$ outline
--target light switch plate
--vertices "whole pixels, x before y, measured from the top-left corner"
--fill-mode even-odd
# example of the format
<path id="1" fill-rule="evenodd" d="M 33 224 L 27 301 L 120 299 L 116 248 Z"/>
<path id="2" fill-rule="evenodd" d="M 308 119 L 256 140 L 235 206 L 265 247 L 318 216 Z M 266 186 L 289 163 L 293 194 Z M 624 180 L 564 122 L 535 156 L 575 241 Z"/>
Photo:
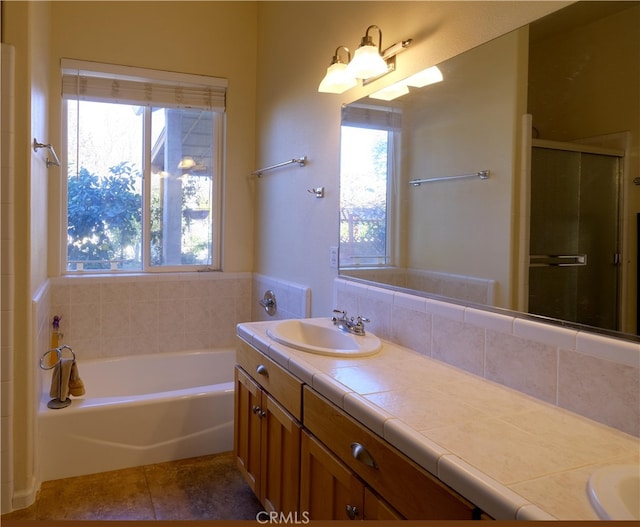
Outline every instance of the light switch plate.
<path id="1" fill-rule="evenodd" d="M 330 246 L 329 259 L 329 267 L 332 268 L 338 268 L 338 250 L 339 250 L 337 246 L 332 246 L 331 248 Z"/>

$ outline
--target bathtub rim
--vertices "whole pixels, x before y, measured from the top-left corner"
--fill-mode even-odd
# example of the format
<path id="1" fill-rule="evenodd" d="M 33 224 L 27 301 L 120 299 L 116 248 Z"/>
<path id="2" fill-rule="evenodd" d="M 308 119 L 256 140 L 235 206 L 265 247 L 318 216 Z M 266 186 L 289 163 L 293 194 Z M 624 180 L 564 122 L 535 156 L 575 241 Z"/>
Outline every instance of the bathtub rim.
<path id="1" fill-rule="evenodd" d="M 43 376 L 42 388 L 37 413 L 38 418 L 45 418 L 62 413 L 74 413 L 82 411 L 96 410 L 100 408 L 129 405 L 141 405 L 168 401 L 179 398 L 194 397 L 200 397 L 217 390 L 228 391 L 234 391 L 233 368 L 229 373 L 229 380 L 217 383 L 187 387 L 179 389 L 140 394 L 97 397 L 91 397 L 90 394 L 77 397 L 70 396 L 71 404 L 65 408 L 59 409 L 67 412 L 49 408 L 47 404 L 52 398 L 49 393 L 48 371 L 42 370 Z M 191 350 L 116 356 L 117 357 L 102 357 L 87 359 L 83 361 L 77 360 L 80 370 L 83 364 L 95 365 L 108 363 L 113 364 L 121 361 L 142 359 L 174 358 L 184 356 L 224 353 L 233 354 L 235 359 L 236 347 L 227 346 L 218 348 L 203 348 Z"/>

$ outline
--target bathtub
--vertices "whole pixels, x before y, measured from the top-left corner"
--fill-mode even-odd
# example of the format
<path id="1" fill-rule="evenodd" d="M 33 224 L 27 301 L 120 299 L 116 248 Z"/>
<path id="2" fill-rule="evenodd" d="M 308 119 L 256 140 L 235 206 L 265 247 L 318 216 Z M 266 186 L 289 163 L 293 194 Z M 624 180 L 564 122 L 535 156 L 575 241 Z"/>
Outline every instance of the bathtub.
<path id="1" fill-rule="evenodd" d="M 49 409 L 46 404 L 49 400 L 50 372 L 43 372 L 43 391 L 38 413 L 38 453 L 40 480 L 45 481 L 228 451 L 233 449 L 233 370 L 235 359 L 234 348 L 186 352 L 153 354 L 107 359 L 77 360 L 79 373 L 85 385 L 86 395 L 72 398 L 71 406 L 61 409 Z"/>

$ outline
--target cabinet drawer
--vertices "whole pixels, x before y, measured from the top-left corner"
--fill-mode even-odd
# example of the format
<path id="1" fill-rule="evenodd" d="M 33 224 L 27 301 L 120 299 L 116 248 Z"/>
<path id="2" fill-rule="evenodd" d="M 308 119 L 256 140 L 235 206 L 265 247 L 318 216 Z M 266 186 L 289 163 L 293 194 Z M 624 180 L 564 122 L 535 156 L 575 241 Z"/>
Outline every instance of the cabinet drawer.
<path id="1" fill-rule="evenodd" d="M 238 339 L 236 359 L 238 364 L 285 408 L 289 412 L 299 421 L 302 417 L 302 382 L 273 361 L 243 341 Z"/>
<path id="2" fill-rule="evenodd" d="M 431 520 L 444 519 L 473 520 L 475 507 L 388 443 L 309 388 L 305 386 L 303 399 L 304 405 L 304 426 L 308 429 L 371 487 L 395 508 L 401 514 L 410 520 L 426 519 Z"/>

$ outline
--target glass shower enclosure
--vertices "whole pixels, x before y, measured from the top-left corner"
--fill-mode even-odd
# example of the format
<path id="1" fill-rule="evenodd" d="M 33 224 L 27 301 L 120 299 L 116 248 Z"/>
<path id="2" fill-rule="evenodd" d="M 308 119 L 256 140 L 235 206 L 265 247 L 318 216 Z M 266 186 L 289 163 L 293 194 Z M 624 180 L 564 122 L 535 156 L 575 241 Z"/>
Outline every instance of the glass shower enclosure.
<path id="1" fill-rule="evenodd" d="M 529 283 L 529 312 L 540 315 L 613 330 L 619 329 L 620 229 L 620 193 L 622 158 L 617 154 L 592 153 L 578 150 L 579 145 L 565 146 L 539 141 L 546 146 L 533 146 L 531 162 L 530 245 Z"/>

